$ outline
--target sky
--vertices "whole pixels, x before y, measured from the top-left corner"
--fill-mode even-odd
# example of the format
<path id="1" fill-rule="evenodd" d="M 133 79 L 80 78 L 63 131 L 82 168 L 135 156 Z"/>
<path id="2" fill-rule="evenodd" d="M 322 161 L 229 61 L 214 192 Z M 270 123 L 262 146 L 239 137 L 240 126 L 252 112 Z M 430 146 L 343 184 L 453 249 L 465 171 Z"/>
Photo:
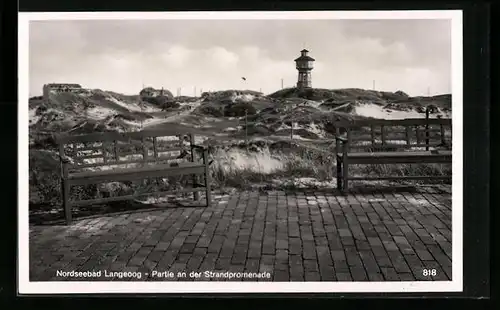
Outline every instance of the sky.
<path id="1" fill-rule="evenodd" d="M 53 20 L 31 21 L 29 29 L 29 66 L 30 96 L 41 96 L 43 83 L 77 83 L 86 88 L 95 88 L 129 94 L 138 94 L 143 86 L 169 89 L 175 96 L 180 87 L 182 95 L 199 95 L 201 91 L 236 89 L 250 89 L 268 94 L 281 89 L 282 79 L 284 87 L 295 87 L 298 76 L 294 61 L 305 46 L 310 51 L 309 55 L 316 59 L 312 73 L 312 86 L 316 88 L 361 88 L 385 91 L 403 91 L 412 96 L 451 93 L 451 21 L 446 19 L 427 20 L 288 20 Z"/>

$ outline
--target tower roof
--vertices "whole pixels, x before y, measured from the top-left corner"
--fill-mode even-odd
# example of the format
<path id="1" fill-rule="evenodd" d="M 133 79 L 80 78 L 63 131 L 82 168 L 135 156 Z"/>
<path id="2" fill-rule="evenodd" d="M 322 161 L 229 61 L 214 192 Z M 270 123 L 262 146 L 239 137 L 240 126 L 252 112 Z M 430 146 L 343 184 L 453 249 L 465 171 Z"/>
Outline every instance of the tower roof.
<path id="1" fill-rule="evenodd" d="M 297 58 L 293 61 L 315 61 L 315 59 L 309 56 L 301 56 Z"/>
<path id="2" fill-rule="evenodd" d="M 301 50 L 301 52 L 310 52 L 306 49 L 302 49 L 304 50 Z"/>

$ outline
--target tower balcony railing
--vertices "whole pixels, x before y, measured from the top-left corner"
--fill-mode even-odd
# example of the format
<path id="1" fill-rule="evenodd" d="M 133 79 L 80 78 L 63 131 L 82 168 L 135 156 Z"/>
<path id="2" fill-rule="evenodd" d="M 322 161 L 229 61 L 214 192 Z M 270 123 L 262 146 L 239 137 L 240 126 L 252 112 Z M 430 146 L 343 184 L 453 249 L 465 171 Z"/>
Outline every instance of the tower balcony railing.
<path id="1" fill-rule="evenodd" d="M 297 61 L 296 64 L 296 68 L 299 69 L 313 69 L 313 61 Z"/>

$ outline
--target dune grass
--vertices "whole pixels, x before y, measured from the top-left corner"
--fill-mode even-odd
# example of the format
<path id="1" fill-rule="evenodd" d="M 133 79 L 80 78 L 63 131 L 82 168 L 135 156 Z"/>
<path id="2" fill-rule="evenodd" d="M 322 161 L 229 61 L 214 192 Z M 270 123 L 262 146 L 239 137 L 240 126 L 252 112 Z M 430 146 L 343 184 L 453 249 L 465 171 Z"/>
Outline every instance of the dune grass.
<path id="1" fill-rule="evenodd" d="M 220 188 L 231 187 L 242 189 L 248 189 L 257 183 L 272 183 L 277 180 L 308 178 L 313 178 L 319 181 L 326 181 L 332 179 L 335 166 L 335 162 L 332 155 L 328 156 L 324 153 L 313 150 L 302 149 L 296 152 L 290 153 L 277 152 L 273 153 L 266 150 L 262 153 L 245 152 L 243 158 L 237 158 L 231 157 L 230 153 L 222 153 L 217 154 L 211 168 L 212 170 L 212 179 L 215 185 Z M 251 165 L 241 165 L 238 161 L 245 161 Z"/>
<path id="2" fill-rule="evenodd" d="M 259 168 L 259 164 L 252 167 L 240 167 L 223 158 L 218 158 L 214 163 L 212 169 L 212 177 L 214 182 L 220 187 L 232 187 L 240 189 L 249 189 L 256 183 L 277 183 L 272 181 L 282 180 L 282 181 L 307 178 L 311 178 L 319 182 L 331 182 L 330 185 L 335 185 L 336 177 L 336 163 L 333 154 L 329 155 L 322 152 L 311 149 L 288 154 L 279 153 L 275 154 L 269 154 L 269 160 L 273 160 L 280 163 L 275 170 L 271 171 Z M 388 164 L 384 165 L 349 165 L 350 175 L 391 176 L 447 176 L 451 175 L 451 164 Z M 393 183 L 405 184 L 409 182 L 414 184 L 436 182 L 448 182 L 440 180 L 411 181 L 405 180 L 394 180 Z M 260 167 L 266 167 L 265 158 L 261 158 Z M 356 181 L 357 184 L 370 181 Z M 254 160 L 258 162 L 259 158 Z"/>

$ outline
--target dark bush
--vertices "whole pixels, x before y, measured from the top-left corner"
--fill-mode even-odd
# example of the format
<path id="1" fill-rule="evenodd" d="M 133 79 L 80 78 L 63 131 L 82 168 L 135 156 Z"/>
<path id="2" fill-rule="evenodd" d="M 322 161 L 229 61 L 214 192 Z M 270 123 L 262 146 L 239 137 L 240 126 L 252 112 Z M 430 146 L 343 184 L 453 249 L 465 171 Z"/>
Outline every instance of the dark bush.
<path id="1" fill-rule="evenodd" d="M 36 109 L 35 114 L 35 115 L 39 116 L 41 115 L 49 109 L 44 105 L 41 105 Z"/>
<path id="2" fill-rule="evenodd" d="M 202 114 L 208 115 L 216 117 L 220 117 L 224 116 L 224 113 L 222 107 L 217 107 L 213 105 L 207 104 L 205 105 L 203 105 L 198 108 L 197 111 L 198 112 Z"/>
<path id="3" fill-rule="evenodd" d="M 148 103 L 161 107 L 165 104 L 167 104 L 170 100 L 171 99 L 166 96 L 146 96 L 142 97 L 142 100 Z"/>
<path id="4" fill-rule="evenodd" d="M 255 135 L 266 136 L 272 133 L 270 129 L 265 126 L 261 125 L 250 125 L 246 128 L 248 136 L 249 135 Z M 243 128 L 244 130 L 246 129 L 244 128 Z"/>
<path id="5" fill-rule="evenodd" d="M 124 114 L 119 114 L 113 117 L 113 119 L 124 119 L 130 121 L 135 121 L 136 119 L 132 114 L 128 114 L 122 113 Z"/>
<path id="6" fill-rule="evenodd" d="M 256 110 L 251 104 L 247 103 L 238 103 L 234 104 L 230 104 L 225 106 L 224 111 L 224 116 L 229 117 L 238 117 L 245 116 L 245 110 L 247 114 L 248 115 L 252 115 L 256 114 Z"/>
<path id="7" fill-rule="evenodd" d="M 276 107 L 270 107 L 262 109 L 260 113 L 276 114 L 280 114 L 279 108 L 278 110 Z"/>
<path id="8" fill-rule="evenodd" d="M 409 95 L 402 91 L 399 90 L 395 92 L 395 95 L 406 98 L 410 97 L 409 96 Z"/>
<path id="9" fill-rule="evenodd" d="M 381 98 L 385 100 L 394 102 L 395 101 L 407 100 L 408 99 L 408 95 L 401 91 L 399 91 L 394 93 L 388 92 L 381 92 Z"/>
<path id="10" fill-rule="evenodd" d="M 439 110 L 437 106 L 433 104 L 429 105 L 426 107 L 429 111 L 429 113 L 434 114 L 439 112 Z"/>
<path id="11" fill-rule="evenodd" d="M 35 202 L 42 202 L 56 205 L 60 203 L 60 164 L 56 153 L 42 150 L 30 150 L 29 157 L 29 175 L 30 197 L 30 201 Z"/>
<path id="12" fill-rule="evenodd" d="M 162 109 L 175 109 L 180 107 L 181 106 L 178 102 L 172 101 L 167 101 L 169 102 L 165 102 L 162 106 Z"/>
<path id="13" fill-rule="evenodd" d="M 140 91 L 139 95 L 141 98 L 150 97 L 166 97 L 170 99 L 173 99 L 173 95 L 170 91 L 165 89 L 159 90 L 155 89 L 151 87 L 146 87 Z"/>
<path id="14" fill-rule="evenodd" d="M 262 122 L 268 124 L 272 124 L 277 122 L 281 119 L 280 118 L 279 116 L 269 116 L 271 117 L 263 118 L 262 117 Z"/>

